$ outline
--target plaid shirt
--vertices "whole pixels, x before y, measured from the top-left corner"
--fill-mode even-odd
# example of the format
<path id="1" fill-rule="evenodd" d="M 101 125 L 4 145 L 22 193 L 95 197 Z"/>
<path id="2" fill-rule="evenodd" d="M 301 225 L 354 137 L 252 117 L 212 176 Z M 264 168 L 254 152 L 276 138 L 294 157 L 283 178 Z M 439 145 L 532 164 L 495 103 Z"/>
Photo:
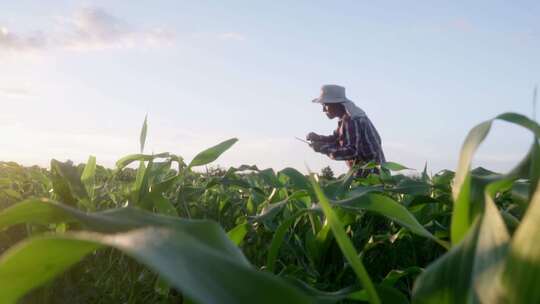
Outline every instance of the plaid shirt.
<path id="1" fill-rule="evenodd" d="M 319 141 L 325 143 L 320 147 L 320 152 L 327 155 L 334 160 L 345 160 L 350 167 L 357 163 L 366 163 L 370 161 L 374 161 L 379 164 L 386 161 L 382 148 L 380 136 L 368 117 L 355 117 L 353 120 L 347 113 L 338 123 L 338 127 L 331 136 L 320 136 Z"/>

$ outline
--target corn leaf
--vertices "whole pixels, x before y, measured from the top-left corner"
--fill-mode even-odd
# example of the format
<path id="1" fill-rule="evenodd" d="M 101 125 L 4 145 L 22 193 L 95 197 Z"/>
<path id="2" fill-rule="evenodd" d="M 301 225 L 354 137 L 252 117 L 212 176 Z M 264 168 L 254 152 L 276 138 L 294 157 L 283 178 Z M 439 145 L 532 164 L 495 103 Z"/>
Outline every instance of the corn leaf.
<path id="1" fill-rule="evenodd" d="M 336 240 L 343 254 L 351 266 L 367 293 L 369 302 L 373 304 L 379 304 L 381 301 L 373 284 L 351 241 L 348 237 L 342 225 L 337 216 L 332 209 L 331 206 L 312 174 L 311 181 L 312 186 L 330 226 Z"/>
<path id="2" fill-rule="evenodd" d="M 48 281 L 62 272 L 86 255 L 102 246 L 110 246 L 118 249 L 133 257 L 158 273 L 169 283 L 180 290 L 189 298 L 199 303 L 251 303 L 255 297 L 264 303 L 272 303 L 292 300 L 299 303 L 309 303 L 309 297 L 292 287 L 288 286 L 276 277 L 254 270 L 238 248 L 215 222 L 200 220 L 186 220 L 158 215 L 131 208 L 117 209 L 105 212 L 85 213 L 69 207 L 44 200 L 29 200 L 13 206 L 0 213 L 0 222 L 5 227 L 22 222 L 43 224 L 68 221 L 77 222 L 89 230 L 100 233 L 79 233 L 31 238 L 5 252 L 0 258 L 0 286 L 10 286 L 8 291 L 3 291 L 1 303 L 13 303 L 30 290 Z"/>
<path id="3" fill-rule="evenodd" d="M 234 145 L 238 140 L 237 138 L 232 138 L 212 147 L 205 150 L 196 155 L 189 165 L 190 168 L 193 167 L 205 165 L 210 163 L 214 161 L 223 153 Z"/>
<path id="4" fill-rule="evenodd" d="M 94 194 L 95 190 L 94 190 L 96 179 L 95 180 L 96 166 L 96 157 L 94 156 L 90 156 L 85 167 L 81 176 L 81 182 L 83 183 L 89 198 L 92 202 L 94 198 Z"/>
<path id="5" fill-rule="evenodd" d="M 537 283 L 540 282 L 540 230 L 538 224 L 540 221 L 540 188 L 537 186 L 529 207 L 523 219 L 521 224 L 516 231 L 511 242 L 507 259 L 501 281 L 502 289 L 499 295 L 499 302 L 512 303 L 536 303 L 540 302 L 540 290 Z"/>
<path id="6" fill-rule="evenodd" d="M 498 180 L 509 178 L 527 178 L 538 179 L 538 173 L 536 169 L 540 167 L 538 163 L 538 157 L 539 153 L 537 145 L 538 138 L 540 137 L 540 126 L 534 121 L 520 114 L 512 113 L 504 113 L 490 120 L 484 122 L 474 127 L 468 134 L 462 147 L 453 187 L 454 211 L 452 215 L 451 230 L 451 239 L 453 244 L 457 244 L 465 235 L 475 219 L 481 212 L 482 208 L 484 188 L 491 182 Z M 533 133 L 535 137 L 532 149 L 521 163 L 507 174 L 503 175 L 488 177 L 479 177 L 475 179 L 471 178 L 471 174 L 470 169 L 473 156 L 476 151 L 488 134 L 494 120 L 501 120 L 521 126 L 527 129 Z"/>
<path id="7" fill-rule="evenodd" d="M 414 233 L 427 238 L 431 239 L 447 249 L 449 246 L 446 242 L 435 237 L 419 223 L 416 219 L 406 208 L 395 201 L 391 198 L 380 194 L 370 193 L 362 193 L 363 194 L 343 200 L 337 201 L 331 201 L 332 205 L 341 207 L 350 210 L 367 210 L 375 212 L 395 221 L 410 230 Z"/>
<path id="8" fill-rule="evenodd" d="M 227 235 L 232 242 L 238 246 L 239 246 L 244 239 L 247 233 L 249 228 L 249 224 L 247 223 L 243 223 L 238 225 L 229 231 L 228 230 Z"/>
<path id="9" fill-rule="evenodd" d="M 274 303 L 288 301 L 296 303 L 309 303 L 310 299 L 300 291 L 286 284 L 278 278 L 256 270 L 242 261 L 238 261 L 207 245 L 211 240 L 197 238 L 184 230 L 152 227 L 146 228 L 114 234 L 84 233 L 86 232 L 32 238 L 7 251 L 0 259 L 0 285 L 11 287 L 3 290 L 0 303 L 14 303 L 30 290 L 50 280 L 80 260 L 86 255 L 103 246 L 109 246 L 122 251 L 144 264 L 161 275 L 163 279 L 182 292 L 186 297 L 199 303 L 252 303 L 256 297 L 258 303 Z M 209 225 L 202 228 L 218 237 L 226 237 L 223 233 L 219 233 Z"/>
<path id="10" fill-rule="evenodd" d="M 504 180 L 491 184 L 486 190 L 486 207 L 482 218 L 475 221 L 472 227 L 463 239 L 448 252 L 429 266 L 416 280 L 413 289 L 413 302 L 425 304 L 464 303 L 490 303 L 494 296 L 494 287 L 501 272 L 509 240 L 509 236 L 503 220 L 491 198 L 494 193 L 507 186 L 512 181 Z"/>
<path id="11" fill-rule="evenodd" d="M 147 127 L 148 129 L 147 120 L 147 116 L 149 115 L 145 115 L 145 118 L 141 129 L 140 136 L 140 153 L 143 153 L 145 145 L 147 134 Z"/>

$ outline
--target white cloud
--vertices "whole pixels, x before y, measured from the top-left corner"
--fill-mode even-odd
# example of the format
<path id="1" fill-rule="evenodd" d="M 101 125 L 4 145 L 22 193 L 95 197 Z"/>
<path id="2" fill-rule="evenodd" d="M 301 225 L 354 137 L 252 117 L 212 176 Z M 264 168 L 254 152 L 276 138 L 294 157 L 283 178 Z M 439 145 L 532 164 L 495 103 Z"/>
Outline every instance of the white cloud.
<path id="1" fill-rule="evenodd" d="M 72 34 L 64 42 L 66 47 L 70 49 L 83 50 L 89 50 L 111 48 L 126 48 L 138 46 L 156 46 L 169 43 L 174 39 L 174 35 L 170 32 L 160 28 L 156 28 L 140 30 L 132 27 L 124 21 L 112 15 L 100 8 L 86 8 L 77 12 L 71 22 L 72 26 Z"/>
<path id="2" fill-rule="evenodd" d="M 46 44 L 46 37 L 40 32 L 35 32 L 24 36 L 14 33 L 10 31 L 5 27 L 0 27 L 0 49 L 12 50 L 13 51 L 33 50 L 43 48 Z"/>
<path id="3" fill-rule="evenodd" d="M 0 87 L 0 96 L 2 96 L 10 98 L 15 98 L 19 99 L 20 98 L 24 98 L 33 96 L 32 92 L 28 89 L 23 87 Z"/>
<path id="4" fill-rule="evenodd" d="M 174 39 L 174 34 L 170 31 L 160 28 L 139 29 L 101 8 L 89 7 L 78 10 L 72 17 L 62 17 L 57 19 L 59 30 L 44 30 L 31 33 L 14 33 L 4 26 L 0 27 L 0 50 L 15 51 L 38 51 L 48 49 L 60 49 L 76 51 L 86 51 L 116 48 L 149 47 L 155 47 L 170 44 Z"/>

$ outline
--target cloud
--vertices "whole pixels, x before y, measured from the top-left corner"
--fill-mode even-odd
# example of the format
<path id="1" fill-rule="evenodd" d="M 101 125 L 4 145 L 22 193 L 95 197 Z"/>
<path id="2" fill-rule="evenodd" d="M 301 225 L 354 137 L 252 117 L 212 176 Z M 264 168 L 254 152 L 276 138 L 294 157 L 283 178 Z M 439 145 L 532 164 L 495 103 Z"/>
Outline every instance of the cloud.
<path id="1" fill-rule="evenodd" d="M 46 43 L 46 39 L 44 35 L 40 32 L 31 33 L 26 36 L 21 36 L 17 34 L 11 32 L 5 27 L 0 27 L 0 49 L 4 49 L 16 51 L 20 51 L 32 49 L 38 49 L 44 47 Z"/>
<path id="2" fill-rule="evenodd" d="M 169 43 L 174 39 L 174 35 L 170 32 L 160 28 L 145 29 L 141 30 L 134 28 L 126 22 L 110 14 L 103 9 L 99 8 L 85 8 L 77 12 L 72 20 L 67 23 L 72 25 L 71 35 L 64 41 L 64 46 L 70 49 L 83 50 L 90 50 L 112 48 L 128 48 L 141 45 L 146 46 L 157 46 Z"/>
<path id="3" fill-rule="evenodd" d="M 174 39 L 174 34 L 170 31 L 160 28 L 140 29 L 133 26 L 127 22 L 111 14 L 102 8 L 92 7 L 79 9 L 72 17 L 62 17 L 57 20 L 60 30 L 55 31 L 51 30 L 36 31 L 32 33 L 14 33 L 4 26 L 0 27 L 0 50 L 15 51 L 38 51 L 50 49 L 56 49 L 76 51 L 90 51 L 114 48 L 118 49 L 138 47 L 156 47 L 171 44 Z"/>
<path id="4" fill-rule="evenodd" d="M 33 96 L 32 92 L 29 89 L 20 87 L 14 88 L 16 87 L 0 87 L 0 95 L 3 96 L 10 98 L 24 98 Z"/>

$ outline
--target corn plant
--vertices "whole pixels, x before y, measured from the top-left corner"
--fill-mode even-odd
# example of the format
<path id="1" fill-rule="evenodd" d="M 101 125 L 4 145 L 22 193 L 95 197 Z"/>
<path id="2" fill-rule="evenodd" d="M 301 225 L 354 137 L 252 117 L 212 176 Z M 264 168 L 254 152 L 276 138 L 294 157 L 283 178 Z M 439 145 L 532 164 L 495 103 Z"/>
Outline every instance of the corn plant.
<path id="1" fill-rule="evenodd" d="M 278 171 L 246 165 L 235 168 L 215 168 L 201 172 L 194 169 L 211 163 L 236 143 L 234 138 L 202 151 L 189 162 L 173 153 L 143 154 L 148 128 L 146 117 L 140 132 L 140 152 L 120 159 L 113 170 L 100 167 L 92 155 L 84 166 L 52 160 L 50 170 L 22 167 L 13 163 L 0 163 L 0 287 L 0 304 L 39 300 L 51 302 L 98 301 L 100 294 L 76 299 L 58 297 L 69 285 L 78 293 L 97 286 L 121 285 L 123 289 L 106 299 L 111 302 L 147 303 L 151 302 L 206 303 L 354 303 L 535 303 L 540 301 L 540 293 L 534 287 L 540 280 L 540 248 L 537 241 L 540 206 L 540 193 L 537 189 L 540 174 L 539 125 L 520 114 L 506 113 L 480 124 L 471 130 L 464 143 L 456 173 L 447 169 L 430 176 L 426 167 L 417 177 L 401 174 L 408 167 L 392 162 L 381 164 L 381 174 L 356 179 L 352 171 L 338 178 L 306 176 L 292 167 Z M 482 168 L 471 169 L 473 154 L 487 135 L 494 120 L 501 120 L 522 126 L 533 133 L 533 142 L 527 156 L 510 173 L 500 174 Z M 95 277 L 104 278 L 104 282 L 91 283 Z"/>

